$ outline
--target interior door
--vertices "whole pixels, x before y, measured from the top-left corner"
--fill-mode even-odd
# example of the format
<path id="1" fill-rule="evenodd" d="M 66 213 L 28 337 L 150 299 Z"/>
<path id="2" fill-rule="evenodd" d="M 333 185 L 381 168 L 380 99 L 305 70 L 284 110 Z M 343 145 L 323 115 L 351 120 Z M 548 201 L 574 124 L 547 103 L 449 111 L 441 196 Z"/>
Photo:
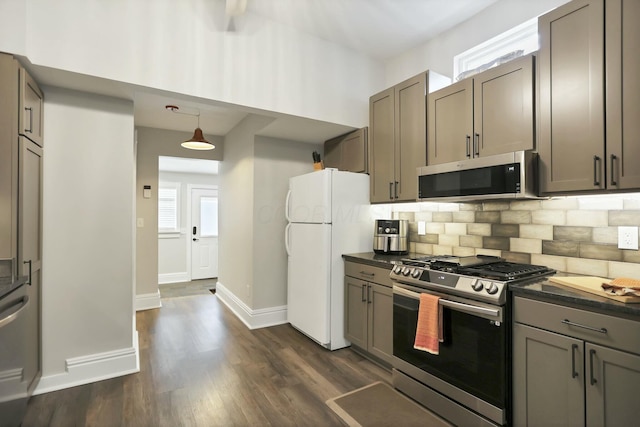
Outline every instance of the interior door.
<path id="1" fill-rule="evenodd" d="M 201 279 L 214 278 L 218 276 L 218 190 L 211 188 L 191 188 L 191 279 L 196 280 Z"/>

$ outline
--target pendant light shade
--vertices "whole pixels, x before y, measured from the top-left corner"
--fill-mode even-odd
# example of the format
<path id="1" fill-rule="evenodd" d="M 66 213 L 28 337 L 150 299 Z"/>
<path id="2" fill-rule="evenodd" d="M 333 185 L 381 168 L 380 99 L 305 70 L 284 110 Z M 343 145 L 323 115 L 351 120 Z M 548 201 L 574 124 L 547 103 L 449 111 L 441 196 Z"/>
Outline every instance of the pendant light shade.
<path id="1" fill-rule="evenodd" d="M 201 128 L 195 128 L 194 134 L 191 139 L 188 140 L 181 143 L 181 146 L 189 149 L 198 150 L 211 150 L 215 148 L 215 145 L 206 140 L 203 135 Z"/>

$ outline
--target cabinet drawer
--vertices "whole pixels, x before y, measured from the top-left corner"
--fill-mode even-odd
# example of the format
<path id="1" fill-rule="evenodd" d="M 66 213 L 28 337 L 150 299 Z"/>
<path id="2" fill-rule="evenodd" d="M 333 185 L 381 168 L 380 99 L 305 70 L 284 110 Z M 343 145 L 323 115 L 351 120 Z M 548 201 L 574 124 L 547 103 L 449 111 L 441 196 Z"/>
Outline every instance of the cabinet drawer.
<path id="1" fill-rule="evenodd" d="M 380 267 L 376 267 L 365 264 L 350 262 L 345 262 L 345 275 L 370 282 L 374 282 L 385 286 L 392 287 L 392 282 L 390 279 L 390 269 L 385 269 Z"/>
<path id="2" fill-rule="evenodd" d="M 640 322 L 630 320 L 588 311 L 520 297 L 516 297 L 514 302 L 513 315 L 514 321 L 591 342 L 635 353 L 640 353 Z"/>

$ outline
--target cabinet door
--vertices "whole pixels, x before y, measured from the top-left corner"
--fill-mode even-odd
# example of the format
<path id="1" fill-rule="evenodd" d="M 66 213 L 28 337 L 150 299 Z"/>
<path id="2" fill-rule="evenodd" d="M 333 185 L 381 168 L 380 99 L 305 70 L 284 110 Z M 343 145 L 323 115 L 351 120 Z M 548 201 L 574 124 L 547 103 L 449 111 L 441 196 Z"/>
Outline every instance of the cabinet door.
<path id="1" fill-rule="evenodd" d="M 533 56 L 526 56 L 486 71 L 474 77 L 474 156 L 485 156 L 523 150 L 534 149 L 534 116 L 533 107 L 534 89 Z"/>
<path id="2" fill-rule="evenodd" d="M 376 284 L 369 284 L 367 303 L 368 307 L 368 351 L 379 358 L 391 364 L 393 351 L 393 337 L 392 333 L 393 311 L 392 288 Z"/>
<path id="3" fill-rule="evenodd" d="M 574 0 L 540 17 L 538 27 L 541 47 L 538 54 L 539 98 L 539 142 L 541 191 L 546 193 L 570 191 L 601 189 L 605 187 L 604 129 L 604 77 L 603 73 L 604 55 L 604 23 L 603 0 Z"/>
<path id="4" fill-rule="evenodd" d="M 368 169 L 367 166 L 367 127 L 355 131 L 345 136 L 341 144 L 342 146 L 342 170 L 359 173 L 366 173 Z"/>
<path id="5" fill-rule="evenodd" d="M 394 197 L 396 201 L 415 201 L 418 195 L 417 180 L 417 168 L 426 165 L 426 74 L 421 74 L 403 82 L 395 87 L 395 166 Z"/>
<path id="6" fill-rule="evenodd" d="M 621 189 L 640 188 L 640 117 L 640 58 L 637 54 L 640 44 L 640 28 L 637 24 L 637 20 L 640 15 L 640 3 L 636 0 L 607 0 L 606 5 L 605 21 L 606 37 L 606 69 L 607 153 L 607 187 L 613 189 Z"/>
<path id="7" fill-rule="evenodd" d="M 342 170 L 342 147 L 341 143 L 344 136 L 341 136 L 325 141 L 324 146 L 324 156 L 323 163 L 326 168 L 334 168 Z"/>
<path id="8" fill-rule="evenodd" d="M 42 147 L 43 143 L 43 95 L 37 84 L 24 68 L 20 68 L 20 86 L 19 119 L 19 133 L 27 137 Z"/>
<path id="9" fill-rule="evenodd" d="M 514 322 L 513 333 L 513 418 L 515 426 L 584 426 L 585 419 L 584 412 L 584 345 L 582 341 Z"/>
<path id="10" fill-rule="evenodd" d="M 586 367 L 586 394 L 587 426 L 593 426 L 622 427 L 636 425 L 640 419 L 640 406 L 637 401 L 640 382 L 640 356 L 588 343 L 585 347 Z"/>
<path id="11" fill-rule="evenodd" d="M 371 202 L 388 202 L 393 200 L 394 170 L 394 90 L 390 88 L 370 98 L 369 166 L 370 180 L 371 184 L 370 191 Z"/>
<path id="12" fill-rule="evenodd" d="M 17 231 L 18 227 L 17 212 L 17 205 L 18 185 L 17 178 L 18 154 L 17 133 L 16 125 L 18 112 L 17 108 L 18 100 L 18 63 L 9 55 L 0 53 L 0 189 L 0 237 L 0 259 L 15 260 L 17 253 Z"/>
<path id="13" fill-rule="evenodd" d="M 429 94 L 428 99 L 428 119 L 427 164 L 432 165 L 450 162 L 472 157 L 473 111 L 473 79 L 466 79 Z"/>
<path id="14" fill-rule="evenodd" d="M 345 338 L 355 345 L 363 349 L 367 349 L 367 282 L 347 276 L 345 276 Z"/>

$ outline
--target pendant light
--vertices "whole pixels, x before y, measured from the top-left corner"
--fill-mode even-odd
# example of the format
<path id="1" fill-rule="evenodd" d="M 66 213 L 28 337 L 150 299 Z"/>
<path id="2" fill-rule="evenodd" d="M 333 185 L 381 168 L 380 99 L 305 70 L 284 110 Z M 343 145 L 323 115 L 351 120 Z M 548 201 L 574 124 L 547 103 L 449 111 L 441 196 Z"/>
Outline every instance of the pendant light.
<path id="1" fill-rule="evenodd" d="M 211 150 L 215 148 L 215 145 L 208 141 L 204 138 L 203 133 L 199 125 L 199 121 L 200 113 L 194 114 L 178 111 L 180 107 L 173 105 L 166 105 L 165 108 L 175 113 L 197 116 L 198 125 L 194 132 L 193 136 L 188 140 L 181 143 L 181 146 L 188 149 L 197 150 Z"/>

